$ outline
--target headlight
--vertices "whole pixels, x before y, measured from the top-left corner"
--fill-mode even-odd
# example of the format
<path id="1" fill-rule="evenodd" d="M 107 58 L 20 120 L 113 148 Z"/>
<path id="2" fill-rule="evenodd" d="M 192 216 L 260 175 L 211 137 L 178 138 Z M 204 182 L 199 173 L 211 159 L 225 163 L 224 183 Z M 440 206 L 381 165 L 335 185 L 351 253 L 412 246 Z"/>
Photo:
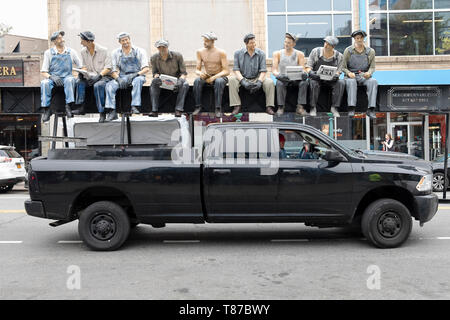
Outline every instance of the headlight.
<path id="1" fill-rule="evenodd" d="M 433 190 L 432 189 L 432 185 L 433 175 L 431 174 L 423 176 L 419 182 L 416 187 L 416 189 L 420 192 L 424 192 Z"/>

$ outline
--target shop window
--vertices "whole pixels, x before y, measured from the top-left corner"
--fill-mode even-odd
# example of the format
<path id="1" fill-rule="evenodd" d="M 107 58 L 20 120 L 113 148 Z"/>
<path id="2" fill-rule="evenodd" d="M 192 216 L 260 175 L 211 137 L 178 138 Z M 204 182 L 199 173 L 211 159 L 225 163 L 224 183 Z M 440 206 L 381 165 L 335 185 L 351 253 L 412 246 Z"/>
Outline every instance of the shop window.
<path id="1" fill-rule="evenodd" d="M 379 56 L 427 55 L 450 54 L 450 1 L 446 0 L 414 0 L 410 1 L 402 0 L 369 0 L 369 18 L 368 23 L 370 32 L 369 33 L 370 44 Z"/>
<path id="2" fill-rule="evenodd" d="M 352 0 L 317 0 L 313 1 L 283 0 L 267 0 L 268 22 L 268 56 L 272 58 L 273 52 L 283 48 L 284 36 L 285 32 L 291 32 L 299 36 L 299 40 L 297 44 L 296 49 L 304 52 L 307 57 L 314 47 L 323 47 L 323 38 L 328 35 L 334 35 L 338 37 L 340 41 L 337 49 L 342 51 L 351 44 L 352 16 Z"/>

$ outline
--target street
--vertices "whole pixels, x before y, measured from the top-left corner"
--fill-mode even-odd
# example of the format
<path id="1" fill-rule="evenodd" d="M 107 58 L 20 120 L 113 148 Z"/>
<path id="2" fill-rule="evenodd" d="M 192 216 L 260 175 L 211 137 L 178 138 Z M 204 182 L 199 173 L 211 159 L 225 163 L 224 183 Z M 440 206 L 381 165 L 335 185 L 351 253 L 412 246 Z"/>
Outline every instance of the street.
<path id="1" fill-rule="evenodd" d="M 306 227 L 301 224 L 238 224 L 192 225 L 174 224 L 158 230 L 144 224 L 137 227 L 121 250 L 114 252 L 92 252 L 78 240 L 77 221 L 55 228 L 47 224 L 52 221 L 26 216 L 23 205 L 29 194 L 22 184 L 9 193 L 0 195 L 0 299 L 251 299 L 450 299 L 450 204 L 440 204 L 436 217 L 422 228 L 415 221 L 410 239 L 400 248 L 387 250 L 376 249 L 360 236 L 339 228 L 321 229 Z"/>

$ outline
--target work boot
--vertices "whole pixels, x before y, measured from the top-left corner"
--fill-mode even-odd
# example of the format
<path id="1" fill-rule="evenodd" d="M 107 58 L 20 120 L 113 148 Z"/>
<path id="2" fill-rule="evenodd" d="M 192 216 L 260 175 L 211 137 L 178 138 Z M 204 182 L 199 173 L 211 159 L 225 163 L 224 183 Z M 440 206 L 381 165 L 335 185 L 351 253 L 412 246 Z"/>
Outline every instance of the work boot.
<path id="1" fill-rule="evenodd" d="M 299 104 L 298 106 L 297 104 L 296 113 L 302 116 L 306 116 L 307 114 L 306 110 L 305 110 L 303 105 Z"/>
<path id="2" fill-rule="evenodd" d="M 215 115 L 216 118 L 220 118 L 222 117 L 222 113 L 220 108 L 216 108 Z"/>
<path id="3" fill-rule="evenodd" d="M 284 114 L 284 106 L 279 106 L 276 113 L 277 116 L 280 116 Z"/>
<path id="4" fill-rule="evenodd" d="M 236 114 L 240 113 L 241 107 L 242 106 L 235 106 L 232 112 L 232 115 L 236 115 Z"/>
<path id="5" fill-rule="evenodd" d="M 196 107 L 194 111 L 193 110 L 192 115 L 196 115 L 200 113 L 201 111 L 201 106 L 197 106 L 199 107 Z"/>
<path id="6" fill-rule="evenodd" d="M 266 109 L 266 113 L 270 115 L 274 115 L 275 113 L 272 107 L 267 107 Z"/>
<path id="7" fill-rule="evenodd" d="M 310 116 L 316 116 L 317 114 L 317 112 L 316 107 L 312 107 L 309 113 Z"/>
<path id="8" fill-rule="evenodd" d="M 108 114 L 106 118 L 105 122 L 108 122 L 118 119 L 118 116 L 115 109 L 112 109 Z"/>
<path id="9" fill-rule="evenodd" d="M 330 110 L 334 117 L 340 117 L 340 115 L 338 111 L 335 107 L 331 107 Z"/>
<path id="10" fill-rule="evenodd" d="M 368 116 L 372 119 L 376 119 L 376 117 L 375 108 L 371 107 L 373 108 L 368 108 L 367 113 Z"/>
<path id="11" fill-rule="evenodd" d="M 65 107 L 66 113 L 66 117 L 69 118 L 73 118 L 72 109 L 71 111 L 71 106 L 68 104 L 66 104 Z"/>
<path id="12" fill-rule="evenodd" d="M 355 115 L 355 107 L 351 106 L 349 106 L 348 109 L 348 116 L 350 117 L 354 117 Z"/>
<path id="13" fill-rule="evenodd" d="M 131 113 L 134 114 L 140 114 L 140 113 L 139 109 L 135 106 L 132 106 L 131 109 Z"/>
<path id="14" fill-rule="evenodd" d="M 42 121 L 45 122 L 49 121 L 52 113 L 50 107 L 47 107 L 42 109 L 44 109 L 43 117 L 42 115 Z"/>
<path id="15" fill-rule="evenodd" d="M 72 113 L 74 115 L 85 115 L 85 110 L 84 105 L 83 103 L 80 107 L 80 108 L 73 110 Z"/>
<path id="16" fill-rule="evenodd" d="M 151 111 L 148 116 L 151 117 L 158 117 L 158 112 L 156 111 Z"/>
<path id="17" fill-rule="evenodd" d="M 182 111 L 178 110 L 175 110 L 175 117 L 181 117 L 182 115 Z"/>
<path id="18" fill-rule="evenodd" d="M 106 118 L 106 114 L 107 113 L 104 112 L 100 113 L 99 122 L 100 123 L 104 123 Z"/>

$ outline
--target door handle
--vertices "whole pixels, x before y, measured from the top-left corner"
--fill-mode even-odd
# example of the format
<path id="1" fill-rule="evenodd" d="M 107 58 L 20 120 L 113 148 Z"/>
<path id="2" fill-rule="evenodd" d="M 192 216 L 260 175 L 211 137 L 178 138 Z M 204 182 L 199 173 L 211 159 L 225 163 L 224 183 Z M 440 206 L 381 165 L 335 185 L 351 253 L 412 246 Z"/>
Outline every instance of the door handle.
<path id="1" fill-rule="evenodd" d="M 227 174 L 231 173 L 231 170 L 229 169 L 214 169 L 213 172 L 219 174 Z"/>
<path id="2" fill-rule="evenodd" d="M 283 169 L 283 172 L 289 174 L 300 174 L 300 170 L 298 169 Z"/>

